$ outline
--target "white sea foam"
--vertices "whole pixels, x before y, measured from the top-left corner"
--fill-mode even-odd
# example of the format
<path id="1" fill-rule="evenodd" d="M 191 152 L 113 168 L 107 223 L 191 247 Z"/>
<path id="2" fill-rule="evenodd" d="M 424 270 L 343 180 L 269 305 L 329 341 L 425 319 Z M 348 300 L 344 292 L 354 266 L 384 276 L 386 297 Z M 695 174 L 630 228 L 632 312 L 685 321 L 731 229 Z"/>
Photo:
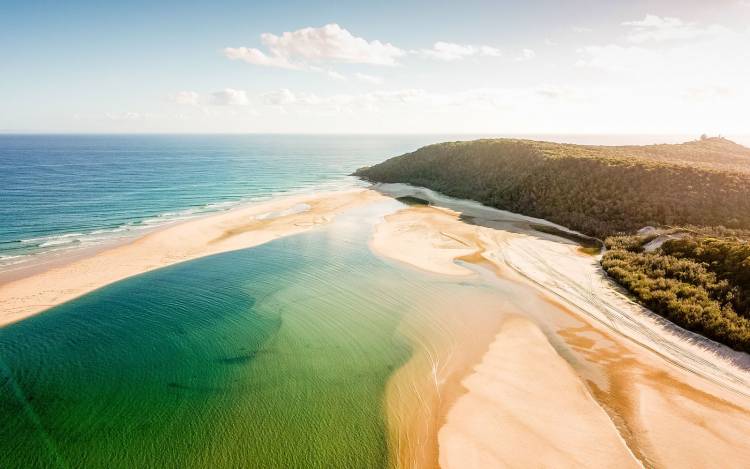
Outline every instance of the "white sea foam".
<path id="1" fill-rule="evenodd" d="M 51 235 L 39 237 L 24 239 L 20 240 L 21 243 L 30 244 L 36 244 L 41 246 L 49 242 L 53 242 L 59 240 L 63 240 L 77 237 L 85 235 L 82 233 L 75 232 L 77 233 L 68 233 L 56 235 Z"/>
<path id="2" fill-rule="evenodd" d="M 13 265 L 24 262 L 29 256 L 27 255 L 0 255 L 0 266 L 8 266 Z"/>
<path id="3" fill-rule="evenodd" d="M 18 240 L 21 248 L 12 250 L 5 254 L 0 254 L 0 268 L 37 260 L 49 255 L 59 255 L 66 252 L 137 236 L 145 231 L 157 229 L 161 226 L 192 219 L 212 213 L 227 211 L 242 205 L 259 203 L 280 197 L 287 197 L 360 187 L 366 184 L 352 178 L 279 191 L 272 194 L 261 195 L 232 200 L 208 203 L 204 205 L 164 212 L 153 216 L 130 221 L 118 226 L 94 229 L 88 232 L 77 232 L 47 235 Z M 257 219 L 271 219 L 295 214 L 310 210 L 310 206 L 306 204 L 297 204 L 288 209 L 260 214 Z"/>

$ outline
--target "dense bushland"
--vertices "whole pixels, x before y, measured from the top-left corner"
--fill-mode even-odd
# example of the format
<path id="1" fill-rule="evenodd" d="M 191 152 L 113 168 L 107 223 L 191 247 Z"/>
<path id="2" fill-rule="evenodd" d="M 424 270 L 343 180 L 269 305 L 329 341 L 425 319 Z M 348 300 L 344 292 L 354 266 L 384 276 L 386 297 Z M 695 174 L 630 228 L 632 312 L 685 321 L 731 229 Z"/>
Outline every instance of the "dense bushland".
<path id="1" fill-rule="evenodd" d="M 709 139 L 678 145 L 657 145 L 646 147 L 613 147 L 572 145 L 509 139 L 496 139 L 431 145 L 368 168 L 359 169 L 355 174 L 367 180 L 379 182 L 402 182 L 430 188 L 451 196 L 476 200 L 490 206 L 550 220 L 590 235 L 602 237 L 618 233 L 629 233 L 647 225 L 722 225 L 733 228 L 750 228 L 750 172 L 710 169 L 692 163 L 710 164 L 711 159 L 724 163 L 716 155 L 716 147 L 729 146 L 733 152 L 730 161 L 737 166 L 741 148 L 746 152 L 748 170 L 750 170 L 750 150 L 722 139 Z M 634 156 L 628 156 L 628 148 Z"/>
<path id="2" fill-rule="evenodd" d="M 649 251 L 644 250 L 644 245 L 652 239 L 639 236 L 622 236 L 607 238 L 606 243 L 608 250 L 602 258 L 602 266 L 609 275 L 625 287 L 648 308 L 685 328 L 728 345 L 737 350 L 750 352 L 750 246 L 745 240 L 738 238 L 718 238 L 697 233 L 684 233 L 682 238 L 666 240 L 660 247 Z"/>
<path id="3" fill-rule="evenodd" d="M 605 238 L 608 249 L 602 260 L 603 269 L 647 307 L 683 327 L 745 352 L 750 352 L 750 247 L 747 242 L 750 225 L 750 150 L 721 138 L 704 138 L 677 145 L 626 146 L 616 147 L 571 145 L 510 139 L 482 140 L 431 145 L 371 167 L 358 170 L 355 174 L 373 182 L 401 182 L 429 188 L 451 196 L 476 200 L 490 206 L 549 220 L 590 235 Z M 631 235 L 644 226 L 686 226 L 678 232 L 660 230 L 650 236 Z M 643 246 L 664 233 L 673 235 L 660 246 L 646 250 Z"/>

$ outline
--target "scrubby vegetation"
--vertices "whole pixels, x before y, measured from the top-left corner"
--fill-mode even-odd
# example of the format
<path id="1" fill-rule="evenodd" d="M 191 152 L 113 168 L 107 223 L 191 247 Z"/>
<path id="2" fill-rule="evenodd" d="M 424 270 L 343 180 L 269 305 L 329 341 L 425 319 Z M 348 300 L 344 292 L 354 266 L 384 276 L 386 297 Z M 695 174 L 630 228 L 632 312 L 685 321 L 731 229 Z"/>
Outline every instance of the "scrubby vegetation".
<path id="1" fill-rule="evenodd" d="M 602 265 L 609 275 L 629 290 L 647 307 L 683 327 L 723 343 L 737 350 L 750 352 L 750 247 L 746 240 L 738 238 L 719 238 L 695 231 L 680 233 L 682 237 L 665 240 L 661 246 L 649 251 L 643 249 L 654 237 L 630 236 L 609 237 L 606 241 L 609 251 L 603 256 Z"/>
<path id="2" fill-rule="evenodd" d="M 425 187 L 456 197 L 476 200 L 490 206 L 550 220 L 589 235 L 605 238 L 608 250 L 601 261 L 604 269 L 647 307 L 685 328 L 746 352 L 750 352 L 750 247 L 747 242 L 750 228 L 750 150 L 722 138 L 702 138 L 695 141 L 677 145 L 624 146 L 614 147 L 573 145 L 510 139 L 483 140 L 432 145 L 355 172 L 358 176 L 374 182 L 402 182 Z M 662 227 L 649 235 L 631 235 L 644 226 Z M 668 226 L 691 226 L 677 230 L 665 231 Z"/>
<path id="3" fill-rule="evenodd" d="M 647 225 L 722 225 L 734 228 L 750 228 L 750 172 L 706 168 L 713 160 L 720 169 L 729 161 L 750 171 L 750 150 L 723 139 L 708 139 L 677 145 L 656 145 L 644 147 L 614 147 L 573 145 L 510 139 L 493 139 L 431 145 L 371 167 L 358 170 L 355 174 L 368 180 L 380 182 L 403 182 L 430 188 L 451 196 L 477 200 L 487 205 L 550 220 L 582 232 L 602 238 L 617 233 L 629 233 Z M 731 149 L 731 156 L 724 161 L 716 155 L 723 146 Z M 742 154 L 747 160 L 744 166 L 738 163 Z"/>

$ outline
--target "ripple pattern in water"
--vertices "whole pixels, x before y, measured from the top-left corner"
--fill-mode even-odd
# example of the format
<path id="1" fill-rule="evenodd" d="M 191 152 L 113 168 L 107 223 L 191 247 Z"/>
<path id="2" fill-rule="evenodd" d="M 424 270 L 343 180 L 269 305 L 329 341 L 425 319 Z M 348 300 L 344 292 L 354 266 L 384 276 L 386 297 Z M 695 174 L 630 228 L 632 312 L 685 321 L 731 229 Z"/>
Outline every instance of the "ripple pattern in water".
<path id="1" fill-rule="evenodd" d="M 402 270 L 369 254 L 366 242 L 371 228 L 357 218 L 343 218 L 327 229 L 279 240 L 251 249 L 214 256 L 147 273 L 109 286 L 0 331 L 0 451 L 3 468 L 98 467 L 267 467 L 385 467 L 389 458 L 383 393 L 388 377 L 410 357 L 410 345 L 396 332 L 400 320 L 421 298 L 452 294 L 450 290 L 418 273 Z"/>

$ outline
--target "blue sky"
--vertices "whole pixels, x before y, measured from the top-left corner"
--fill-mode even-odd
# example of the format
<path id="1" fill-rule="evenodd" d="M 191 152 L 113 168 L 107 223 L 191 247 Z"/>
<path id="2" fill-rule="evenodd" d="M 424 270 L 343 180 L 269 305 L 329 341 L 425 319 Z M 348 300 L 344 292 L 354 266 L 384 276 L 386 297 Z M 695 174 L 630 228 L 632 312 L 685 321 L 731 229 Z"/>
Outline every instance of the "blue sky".
<path id="1" fill-rule="evenodd" d="M 111 2 L 3 2 L 0 6 L 0 131 L 107 132 L 229 132 L 642 133 L 747 133 L 750 71 L 750 1 L 726 1 L 414 2 L 224 2 Z"/>

